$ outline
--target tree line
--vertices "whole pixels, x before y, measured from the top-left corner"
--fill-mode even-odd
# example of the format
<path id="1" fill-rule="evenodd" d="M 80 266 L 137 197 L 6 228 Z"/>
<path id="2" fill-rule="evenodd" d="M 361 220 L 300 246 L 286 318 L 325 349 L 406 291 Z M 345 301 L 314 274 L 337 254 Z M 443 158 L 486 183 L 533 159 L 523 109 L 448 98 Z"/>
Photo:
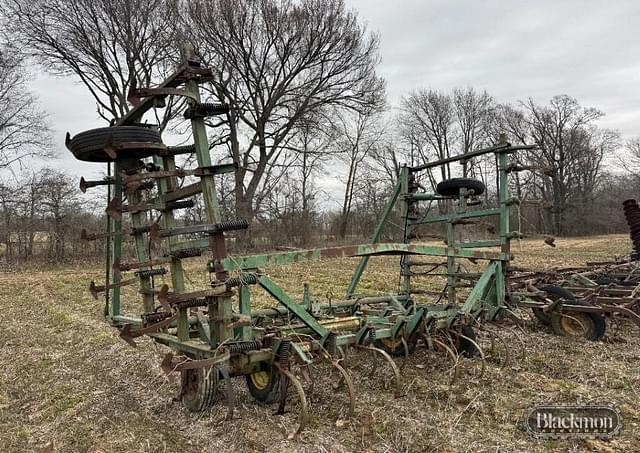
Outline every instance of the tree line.
<path id="1" fill-rule="evenodd" d="M 93 97 L 102 126 L 113 122 L 130 111 L 129 95 L 141 87 L 153 86 L 168 76 L 180 61 L 184 44 L 189 43 L 204 66 L 214 69 L 214 79 L 203 85 L 207 101 L 230 104 L 230 114 L 210 121 L 210 142 L 217 162 L 237 162 L 236 174 L 218 180 L 221 203 L 227 217 L 251 220 L 251 232 L 242 239 L 245 247 L 271 247 L 284 242 L 292 246 L 367 239 L 403 164 L 415 165 L 494 144 L 503 133 L 514 144 L 537 144 L 540 149 L 521 153 L 513 163 L 524 170 L 513 177 L 513 193 L 523 201 L 513 219 L 525 234 L 574 235 L 625 231 L 620 202 L 637 194 L 636 165 L 640 160 L 640 139 L 624 140 L 618 132 L 597 126 L 604 113 L 563 94 L 544 103 L 531 99 L 502 104 L 487 92 L 465 86 L 451 91 L 421 88 L 406 94 L 397 106 L 387 105 L 384 80 L 378 75 L 380 36 L 365 29 L 356 12 L 348 9 L 342 0 L 195 0 L 7 0 L 0 5 L 0 16 L 6 36 L 0 48 L 0 167 L 14 170 L 1 178 L 3 242 L 9 258 L 37 256 L 58 261 L 98 250 L 79 246 L 70 238 L 78 219 L 100 231 L 104 213 L 87 211 L 71 192 L 74 177 L 46 169 L 38 173 L 19 171 L 35 157 L 49 157 L 55 148 L 43 113 L 28 93 L 25 69 L 32 62 L 53 75 L 75 77 Z M 418 182 L 429 191 L 441 180 L 459 176 L 481 179 L 488 188 L 483 201 L 490 202 L 495 196 L 495 163 L 490 156 L 425 172 Z M 184 133 L 183 100 L 171 98 L 148 120 L 158 124 L 165 134 L 176 136 Z M 54 192 L 64 196 L 65 216 L 55 212 L 47 198 Z M 185 223 L 202 220 L 202 203 L 183 213 Z M 384 233 L 390 238 L 399 238 L 400 227 Z M 45 244 L 42 251 L 33 252 L 40 237 Z M 193 165 L 189 157 L 182 165 Z"/>

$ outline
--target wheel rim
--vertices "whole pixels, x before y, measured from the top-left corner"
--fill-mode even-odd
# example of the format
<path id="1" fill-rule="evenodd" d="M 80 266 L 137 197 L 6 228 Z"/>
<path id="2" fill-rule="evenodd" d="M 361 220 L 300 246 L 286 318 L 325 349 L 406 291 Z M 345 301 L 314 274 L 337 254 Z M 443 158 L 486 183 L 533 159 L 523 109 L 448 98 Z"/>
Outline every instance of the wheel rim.
<path id="1" fill-rule="evenodd" d="M 591 318 L 587 314 L 581 313 L 574 313 L 570 315 L 563 315 L 560 320 L 560 325 L 563 331 L 569 336 L 577 337 L 580 336 L 586 336 L 592 329 L 592 325 Z"/>
<path id="2" fill-rule="evenodd" d="M 250 376 L 251 381 L 255 388 L 259 390 L 263 390 L 267 388 L 269 384 L 270 380 L 270 376 L 268 372 L 264 371 L 253 372 Z"/>

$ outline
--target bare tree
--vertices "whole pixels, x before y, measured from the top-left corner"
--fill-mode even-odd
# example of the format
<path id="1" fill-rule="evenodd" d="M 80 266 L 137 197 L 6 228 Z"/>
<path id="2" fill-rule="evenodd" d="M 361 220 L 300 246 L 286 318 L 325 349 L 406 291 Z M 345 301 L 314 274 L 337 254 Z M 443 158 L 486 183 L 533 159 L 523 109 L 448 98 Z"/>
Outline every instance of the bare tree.
<path id="1" fill-rule="evenodd" d="M 438 91 L 421 89 L 413 92 L 401 101 L 402 112 L 399 120 L 413 131 L 410 135 L 421 136 L 426 147 L 422 149 L 422 161 L 426 162 L 433 159 L 442 159 L 450 157 L 454 139 L 454 128 L 455 114 L 451 97 Z M 451 170 L 448 164 L 440 168 L 441 172 L 440 179 L 449 179 L 451 175 Z M 432 184 L 436 181 L 432 178 Z"/>
<path id="2" fill-rule="evenodd" d="M 130 87 L 147 87 L 167 74 L 176 59 L 177 50 L 174 41 L 177 32 L 174 2 L 165 0 L 4 0 L 0 6 L 0 11 L 6 16 L 5 27 L 7 33 L 18 38 L 24 46 L 26 51 L 39 62 L 46 71 L 61 76 L 75 75 L 86 87 L 95 99 L 99 116 L 108 121 L 124 116 L 130 109 L 127 99 Z"/>
<path id="3" fill-rule="evenodd" d="M 104 214 L 94 212 L 92 203 L 82 204 L 79 197 L 76 180 L 63 172 L 48 167 L 36 172 L 28 172 L 16 173 L 14 177 L 0 181 L 0 243 L 6 244 L 4 258 L 8 262 L 50 261 L 61 262 L 73 257 L 74 259 L 94 257 L 104 252 L 102 241 L 86 242 L 80 240 L 80 231 L 84 228 L 90 231 L 99 231 L 104 221 Z"/>
<path id="4" fill-rule="evenodd" d="M 298 188 L 301 205 L 301 218 L 298 226 L 301 232 L 301 244 L 308 244 L 310 239 L 314 207 L 318 193 L 318 189 L 314 182 L 314 177 L 323 170 L 327 162 L 340 151 L 335 145 L 338 132 L 333 124 L 323 121 L 321 116 L 314 116 L 300 122 L 295 128 L 296 133 L 295 139 L 292 143 L 296 156 L 294 167 L 298 170 L 299 180 Z"/>
<path id="5" fill-rule="evenodd" d="M 346 164 L 347 170 L 339 231 L 339 236 L 344 239 L 346 234 L 354 199 L 354 195 L 357 189 L 360 175 L 365 159 L 369 158 L 374 150 L 379 144 L 381 138 L 385 133 L 384 128 L 379 124 L 380 117 L 379 112 L 374 110 L 369 112 L 356 112 L 352 114 L 336 115 L 336 124 L 340 131 L 340 137 L 338 142 L 341 152 L 341 160 Z"/>
<path id="6" fill-rule="evenodd" d="M 488 143 L 490 130 L 489 124 L 492 118 L 493 98 L 485 91 L 480 93 L 469 87 L 465 89 L 455 89 L 453 92 L 453 105 L 460 138 L 459 143 L 461 149 L 461 153 L 466 154 L 474 149 L 482 147 Z M 473 162 L 463 164 L 463 176 L 466 177 L 470 169 L 472 174 L 474 169 Z M 480 173 L 483 180 L 484 178 L 481 165 L 476 166 Z"/>
<path id="7" fill-rule="evenodd" d="M 568 213 L 577 207 L 578 211 L 591 204 L 602 170 L 602 160 L 618 146 L 619 136 L 617 132 L 597 128 L 595 122 L 602 117 L 603 113 L 596 109 L 582 107 L 575 99 L 566 95 L 554 96 L 548 105 L 538 105 L 531 99 L 520 103 L 519 107 L 500 106 L 498 116 L 499 128 L 508 134 L 510 138 L 519 143 L 535 143 L 541 148 L 523 154 L 524 164 L 531 168 L 531 174 L 522 186 L 529 185 L 527 191 L 534 197 L 541 199 L 543 209 L 539 212 L 544 213 L 543 226 L 548 232 L 558 235 L 566 234 L 568 230 Z M 580 228 L 580 220 L 572 224 Z"/>
<path id="8" fill-rule="evenodd" d="M 636 137 L 629 139 L 626 144 L 627 149 L 631 152 L 632 156 L 640 160 L 640 137 Z"/>
<path id="9" fill-rule="evenodd" d="M 69 176 L 62 172 L 51 169 L 43 169 L 40 175 L 41 197 L 41 202 L 44 208 L 50 223 L 49 233 L 50 257 L 53 261 L 58 262 L 65 261 L 66 242 L 69 237 L 70 230 L 68 221 L 79 211 L 78 191 L 75 182 Z"/>
<path id="10" fill-rule="evenodd" d="M 9 167 L 30 157 L 46 158 L 53 157 L 53 152 L 51 148 L 51 138 L 45 114 L 38 107 L 36 98 L 29 92 L 25 78 L 25 70 L 19 55 L 13 50 L 7 46 L 0 46 L 0 169 Z"/>
<path id="11" fill-rule="evenodd" d="M 633 137 L 627 140 L 624 144 L 624 153 L 618 156 L 618 160 L 624 170 L 633 174 L 640 173 L 640 136 L 636 137 Z"/>
<path id="12" fill-rule="evenodd" d="M 212 98 L 232 105 L 223 140 L 228 143 L 231 157 L 239 164 L 235 181 L 236 212 L 238 217 L 251 220 L 261 196 L 257 195 L 262 187 L 273 187 L 264 181 L 277 173 L 270 170 L 284 158 L 283 152 L 300 122 L 314 113 L 333 107 L 360 110 L 383 103 L 384 83 L 374 72 L 378 62 L 378 37 L 367 33 L 355 13 L 347 10 L 343 0 L 304 0 L 297 2 L 289 0 L 219 0 L 207 1 L 188 1 L 188 28 L 206 64 L 217 72 L 212 85 Z"/>

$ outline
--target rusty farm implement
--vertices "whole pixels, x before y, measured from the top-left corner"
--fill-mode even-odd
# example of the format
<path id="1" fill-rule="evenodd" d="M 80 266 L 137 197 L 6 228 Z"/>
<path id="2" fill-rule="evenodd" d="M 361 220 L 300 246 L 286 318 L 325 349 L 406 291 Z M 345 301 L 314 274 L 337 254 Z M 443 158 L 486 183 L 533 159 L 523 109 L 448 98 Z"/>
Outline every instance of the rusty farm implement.
<path id="1" fill-rule="evenodd" d="M 283 413 L 289 393 L 296 394 L 301 418 L 293 434 L 302 431 L 310 415 L 304 386 L 314 378 L 308 374 L 314 363 L 323 362 L 335 372 L 335 384 L 343 388 L 348 401 L 342 414 L 352 415 L 356 400 L 348 359 L 350 350 L 362 350 L 382 360 L 397 394 L 402 394 L 400 367 L 393 358 L 409 355 L 420 345 L 446 352 L 456 364 L 461 356 L 474 357 L 484 365 L 485 354 L 476 333 L 489 331 L 509 349 L 492 322 L 511 316 L 514 304 L 524 304 L 551 316 L 558 309 L 590 314 L 594 307 L 572 303 L 558 304 L 540 295 L 544 290 L 526 291 L 517 298 L 510 288 L 510 241 L 520 235 L 510 229 L 510 208 L 520 202 L 509 195 L 509 174 L 520 170 L 509 158 L 529 146 L 514 147 L 504 140 L 489 148 L 414 167 L 401 166 L 396 184 L 368 244 L 243 256 L 229 256 L 225 234 L 247 228 L 249 219 L 223 220 L 213 177 L 233 172 L 235 163 L 213 164 L 207 138 L 206 117 L 229 114 L 229 106 L 201 102 L 199 85 L 212 77 L 212 73 L 193 58 L 189 58 L 157 88 L 131 91 L 132 110 L 112 126 L 67 136 L 67 147 L 80 161 L 113 162 L 116 171 L 99 181 L 80 180 L 83 191 L 99 185 L 109 185 L 108 230 L 102 234 L 83 231 L 83 240 L 107 240 L 107 281 L 100 285 L 92 283 L 90 289 L 95 298 L 104 292 L 106 303 L 105 315 L 131 346 L 143 335 L 172 349 L 161 364 L 164 371 L 181 373 L 181 402 L 191 411 L 204 411 L 224 394 L 230 418 L 234 410 L 234 377 L 243 377 L 250 394 L 259 402 L 278 404 L 278 412 Z M 313 298 L 311 287 L 305 284 L 302 300 L 295 300 L 267 274 L 270 266 L 351 256 L 360 259 L 342 300 Z M 419 182 L 421 173 L 453 163 L 465 164 L 482 155 L 496 158 L 497 194 L 492 207 L 481 207 L 480 196 L 486 189 L 480 181 L 467 178 L 442 180 L 434 194 L 426 192 Z M 166 96 L 184 97 L 188 106 L 185 116 L 192 128 L 193 145 L 174 147 L 164 145 L 157 127 L 141 123 L 145 112 L 164 105 Z M 397 294 L 362 294 L 356 290 L 370 260 L 382 256 L 398 256 L 401 282 Z M 211 277 L 208 287 L 194 291 L 187 288 L 183 260 L 209 255 L 206 269 Z M 202 193 L 206 222 L 198 225 L 182 225 L 176 211 L 193 206 L 195 196 Z M 460 240 L 459 227 L 488 221 L 492 220 L 494 239 Z M 444 225 L 446 244 L 433 245 L 418 242 L 421 225 Z M 398 211 L 403 223 L 403 242 L 381 243 L 382 231 Z M 142 300 L 137 313 L 124 312 L 121 288 L 137 284 Z M 271 309 L 252 308 L 252 292 L 263 291 L 277 303 Z M 444 289 L 435 292 L 418 287 L 414 282 L 432 277 L 444 281 Z M 191 169 L 176 168 L 176 156 L 194 153 L 198 167 Z M 130 262 L 123 255 L 124 243 L 130 238 L 136 255 Z M 185 176 L 199 181 L 181 187 L 177 182 Z M 155 285 L 156 278 L 169 275 L 170 284 Z"/>

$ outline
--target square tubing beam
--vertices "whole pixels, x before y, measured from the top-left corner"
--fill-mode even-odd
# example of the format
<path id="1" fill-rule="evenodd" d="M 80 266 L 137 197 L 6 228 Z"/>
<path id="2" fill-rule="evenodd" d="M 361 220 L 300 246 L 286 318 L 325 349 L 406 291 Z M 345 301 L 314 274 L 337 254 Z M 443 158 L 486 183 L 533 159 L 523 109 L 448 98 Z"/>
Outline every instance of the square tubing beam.
<path id="1" fill-rule="evenodd" d="M 402 177 L 400 177 L 393 190 L 390 197 L 374 230 L 371 240 L 372 245 L 379 241 L 382 231 L 394 207 L 402 189 Z M 348 287 L 346 296 L 348 298 L 353 295 L 362 276 L 367 266 L 369 257 L 363 256 L 355 269 Z M 409 173 L 407 167 L 403 166 L 401 170 L 401 175 Z"/>
<path id="2" fill-rule="evenodd" d="M 170 267 L 173 290 L 177 293 L 184 292 L 185 288 L 184 273 L 181 261 L 175 258 L 171 258 Z M 180 308 L 178 312 L 177 331 L 177 335 L 181 342 L 189 339 L 189 333 L 188 310 Z M 163 197 L 170 193 L 177 188 L 177 178 L 172 177 L 170 178 L 163 178 L 158 180 L 158 191 L 159 197 Z M 162 157 L 154 156 L 154 163 L 161 166 L 166 171 L 176 170 L 175 160 L 174 156 Z M 176 226 L 175 218 L 172 210 L 164 210 L 162 216 L 162 226 L 165 228 L 172 228 Z M 176 238 L 169 238 L 170 249 L 176 241 Z"/>
<path id="3" fill-rule="evenodd" d="M 208 305 L 211 347 L 216 347 L 221 343 L 234 337 L 233 329 L 227 327 L 232 317 L 232 299 L 228 296 L 214 296 L 209 301 Z M 211 159 L 205 122 L 204 117 L 192 116 L 191 123 L 198 167 L 211 167 Z M 213 175 L 205 175 L 200 177 L 203 197 L 208 223 L 213 224 L 222 222 L 221 214 L 214 181 Z M 210 245 L 213 255 L 214 270 L 216 274 L 216 280 L 225 281 L 228 275 L 222 266 L 222 261 L 226 256 L 224 233 L 220 232 L 209 235 Z M 198 81 L 191 79 L 185 85 L 185 89 L 194 103 L 201 101 Z M 184 53 L 188 54 L 192 53 L 192 49 L 186 49 Z M 191 55 L 185 55 L 188 59 Z"/>
<path id="4" fill-rule="evenodd" d="M 304 323 L 309 328 L 322 339 L 321 344 L 324 340 L 329 332 L 326 328 L 319 324 L 313 316 L 307 312 L 303 306 L 297 303 L 288 296 L 285 291 L 268 277 L 263 275 L 259 278 L 258 283 L 262 288 L 284 306 Z"/>
<path id="5" fill-rule="evenodd" d="M 122 254 L 122 221 L 112 217 L 107 213 L 111 223 L 111 231 L 115 234 L 108 238 L 108 246 L 111 257 L 110 263 L 115 263 L 120 261 Z M 114 198 L 122 204 L 122 181 L 121 172 L 123 168 L 121 163 L 117 161 L 114 164 L 115 183 L 113 187 Z M 121 315 L 121 288 L 117 286 L 113 290 L 111 301 L 111 320 L 114 324 L 114 318 Z M 109 271 L 112 277 L 112 283 L 117 285 L 121 281 L 121 275 L 119 271 L 114 273 L 111 268 Z"/>
<path id="6" fill-rule="evenodd" d="M 151 285 L 151 276 L 139 276 L 140 289 L 142 293 L 144 313 L 148 313 L 153 312 L 154 306 L 154 296 L 150 293 Z M 148 255 L 143 232 L 134 233 L 134 241 L 136 257 L 139 262 L 144 262 L 150 259 Z M 147 212 L 142 211 L 131 214 L 131 224 L 134 231 L 138 228 L 147 223 Z M 128 195 L 130 203 L 135 204 L 139 203 L 143 200 L 139 191 L 134 191 Z M 127 159 L 122 162 L 122 165 L 125 170 L 136 166 L 138 160 L 133 160 Z M 147 270 L 149 266 L 144 266 L 139 270 Z"/>

